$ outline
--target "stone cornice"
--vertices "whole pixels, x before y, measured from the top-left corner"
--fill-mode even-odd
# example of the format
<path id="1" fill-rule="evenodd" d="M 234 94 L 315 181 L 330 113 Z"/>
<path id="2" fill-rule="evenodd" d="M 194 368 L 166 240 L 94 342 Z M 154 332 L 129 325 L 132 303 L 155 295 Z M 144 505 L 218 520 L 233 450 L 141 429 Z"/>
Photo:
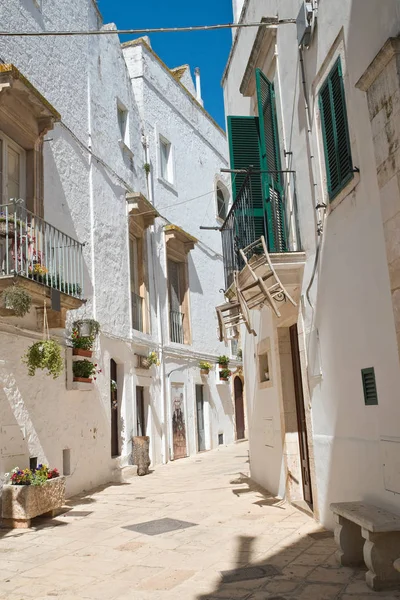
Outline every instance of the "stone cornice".
<path id="1" fill-rule="evenodd" d="M 400 54 L 400 37 L 389 38 L 357 82 L 356 87 L 363 91 L 367 91 L 387 65 L 396 54 Z"/>

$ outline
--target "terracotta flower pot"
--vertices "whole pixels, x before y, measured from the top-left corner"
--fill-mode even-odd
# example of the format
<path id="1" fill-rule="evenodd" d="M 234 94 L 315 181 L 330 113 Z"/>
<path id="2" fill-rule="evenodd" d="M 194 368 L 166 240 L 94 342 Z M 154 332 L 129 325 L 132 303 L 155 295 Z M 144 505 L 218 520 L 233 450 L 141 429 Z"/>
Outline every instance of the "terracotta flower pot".
<path id="1" fill-rule="evenodd" d="M 229 381 L 229 379 L 227 378 L 220 377 L 220 380 L 223 381 Z"/>
<path id="2" fill-rule="evenodd" d="M 92 383 L 92 378 L 76 377 L 74 375 L 73 380 L 74 382 L 91 383 Z"/>
<path id="3" fill-rule="evenodd" d="M 91 350 L 87 350 L 79 348 L 73 348 L 73 355 L 82 356 L 91 358 L 93 353 L 93 351 Z"/>
<path id="4" fill-rule="evenodd" d="M 207 375 L 209 374 L 209 370 L 207 369 L 200 369 L 200 373 L 203 375 Z"/>

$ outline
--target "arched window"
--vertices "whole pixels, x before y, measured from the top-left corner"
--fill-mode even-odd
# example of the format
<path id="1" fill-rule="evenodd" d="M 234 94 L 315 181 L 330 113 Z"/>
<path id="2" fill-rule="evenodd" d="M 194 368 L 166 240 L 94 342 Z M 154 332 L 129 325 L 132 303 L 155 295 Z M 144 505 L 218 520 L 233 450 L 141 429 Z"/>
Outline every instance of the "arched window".
<path id="1" fill-rule="evenodd" d="M 228 190 L 221 183 L 217 183 L 217 215 L 221 220 L 225 220 L 228 214 L 229 196 Z"/>

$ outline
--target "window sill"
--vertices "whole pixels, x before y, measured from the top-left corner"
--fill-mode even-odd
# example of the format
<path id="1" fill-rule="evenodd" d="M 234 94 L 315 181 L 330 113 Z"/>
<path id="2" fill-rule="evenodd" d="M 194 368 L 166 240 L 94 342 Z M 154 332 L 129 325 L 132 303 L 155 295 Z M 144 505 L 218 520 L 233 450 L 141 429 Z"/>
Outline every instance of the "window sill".
<path id="1" fill-rule="evenodd" d="M 121 138 L 120 140 L 119 138 L 118 143 L 120 147 L 126 154 L 130 156 L 130 158 L 133 158 L 134 154 L 133 152 Z"/>
<path id="2" fill-rule="evenodd" d="M 158 177 L 158 181 L 162 184 L 172 192 L 177 195 L 178 193 L 176 187 L 170 182 L 162 177 Z"/>
<path id="3" fill-rule="evenodd" d="M 360 182 L 360 173 L 356 172 L 352 178 L 338 194 L 333 200 L 329 200 L 329 196 L 326 196 L 327 208 L 327 216 L 334 210 L 354 191 Z"/>

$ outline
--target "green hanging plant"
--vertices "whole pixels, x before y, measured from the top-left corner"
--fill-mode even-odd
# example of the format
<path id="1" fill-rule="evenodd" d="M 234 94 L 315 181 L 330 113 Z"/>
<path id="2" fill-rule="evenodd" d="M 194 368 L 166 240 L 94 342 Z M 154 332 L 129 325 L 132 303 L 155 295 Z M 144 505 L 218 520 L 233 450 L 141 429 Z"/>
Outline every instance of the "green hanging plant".
<path id="1" fill-rule="evenodd" d="M 62 373 L 64 366 L 63 358 L 61 353 L 62 349 L 60 345 L 53 340 L 41 340 L 31 345 L 22 359 L 24 363 L 28 365 L 28 372 L 29 376 L 34 376 L 36 373 L 36 369 L 46 370 L 48 371 L 47 375 L 52 376 L 54 380 Z"/>
<path id="2" fill-rule="evenodd" d="M 14 310 L 16 316 L 22 317 L 29 312 L 32 303 L 32 299 L 29 293 L 28 293 L 23 289 L 17 286 L 10 286 L 3 291 L 2 296 L 2 301 L 5 308 Z"/>

